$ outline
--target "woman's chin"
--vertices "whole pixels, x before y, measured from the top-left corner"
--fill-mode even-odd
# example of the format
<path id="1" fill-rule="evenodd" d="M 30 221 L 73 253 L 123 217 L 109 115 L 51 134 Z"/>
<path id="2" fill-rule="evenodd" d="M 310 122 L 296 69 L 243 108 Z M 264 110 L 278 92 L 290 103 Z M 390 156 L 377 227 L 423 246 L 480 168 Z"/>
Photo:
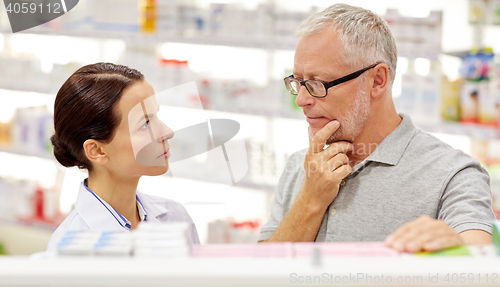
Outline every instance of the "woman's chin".
<path id="1" fill-rule="evenodd" d="M 148 170 L 145 175 L 152 176 L 156 176 L 165 174 L 168 170 L 169 169 L 168 164 L 168 162 L 166 166 L 154 166 L 148 167 Z"/>

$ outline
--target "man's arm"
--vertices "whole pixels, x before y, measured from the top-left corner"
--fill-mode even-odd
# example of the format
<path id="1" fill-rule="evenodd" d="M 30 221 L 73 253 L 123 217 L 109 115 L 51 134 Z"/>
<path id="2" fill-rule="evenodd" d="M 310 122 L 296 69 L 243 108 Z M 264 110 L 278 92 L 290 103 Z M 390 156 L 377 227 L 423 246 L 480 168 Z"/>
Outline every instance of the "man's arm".
<path id="1" fill-rule="evenodd" d="M 314 207 L 303 198 L 301 193 L 278 229 L 270 239 L 264 242 L 277 242 L 290 241 L 294 242 L 307 241 L 314 241 L 316 237 L 326 210 L 326 207 Z"/>
<path id="2" fill-rule="evenodd" d="M 451 173 L 449 181 L 445 183 L 438 213 L 438 220 L 427 216 L 423 216 L 398 228 L 395 232 L 386 238 L 386 244 L 400 251 L 416 252 L 422 250 L 433 251 L 461 245 L 489 244 L 492 236 L 487 232 L 491 231 L 491 223 L 495 218 L 492 207 L 491 193 L 489 183 L 489 176 L 476 160 L 466 159 L 463 163 L 455 166 L 456 171 Z M 457 160 L 462 156 L 457 153 Z"/>
<path id="3" fill-rule="evenodd" d="M 462 240 L 464 245 L 480 245 L 491 244 L 492 240 L 492 235 L 482 230 L 467 230 L 462 232 L 458 234 Z"/>
<path id="4" fill-rule="evenodd" d="M 434 251 L 456 246 L 461 245 L 470 245 L 491 244 L 491 235 L 483 230 L 468 230 L 464 231 L 459 234 L 449 226 L 442 220 L 438 219 L 434 219 L 428 216 L 423 216 L 402 226 L 392 234 L 386 238 L 385 242 L 389 246 L 401 252 Z"/>
<path id="5" fill-rule="evenodd" d="M 339 128 L 339 123 L 337 121 L 329 123 L 315 134 L 315 135 L 310 141 L 310 146 L 304 161 L 305 177 L 304 185 L 297 199 L 277 230 L 267 242 L 294 241 L 314 241 L 319 229 L 326 210 L 338 193 L 340 182 L 344 178 L 350 173 L 351 168 L 348 164 L 349 158 L 344 154 L 348 151 L 352 150 L 352 144 L 345 142 L 339 142 L 332 144 L 327 148 L 323 149 L 327 139 Z"/>

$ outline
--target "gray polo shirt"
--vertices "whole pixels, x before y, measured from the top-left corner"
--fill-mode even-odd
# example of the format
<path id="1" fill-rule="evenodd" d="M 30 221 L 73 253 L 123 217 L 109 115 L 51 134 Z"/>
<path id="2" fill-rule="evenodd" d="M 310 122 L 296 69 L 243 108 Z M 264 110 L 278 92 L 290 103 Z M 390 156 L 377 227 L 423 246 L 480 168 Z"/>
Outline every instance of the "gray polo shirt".
<path id="1" fill-rule="evenodd" d="M 349 176 L 345 177 L 345 184 L 341 185 L 337 196 L 327 209 L 315 241 L 382 241 L 400 226 L 423 215 L 442 219 L 458 233 L 472 229 L 478 229 L 491 233 L 492 222 L 495 218 L 492 208 L 492 197 L 489 184 L 489 176 L 485 169 L 481 167 L 478 161 L 459 150 L 453 148 L 434 137 L 415 128 L 409 116 L 400 114 L 403 119 L 399 126 L 386 137 L 365 160 L 355 166 Z M 300 192 L 305 178 L 304 163 L 306 149 L 293 154 L 288 160 L 284 171 L 275 190 L 275 196 L 271 206 L 271 215 L 268 221 L 261 229 L 259 240 L 268 240 L 273 235 L 292 206 Z"/>

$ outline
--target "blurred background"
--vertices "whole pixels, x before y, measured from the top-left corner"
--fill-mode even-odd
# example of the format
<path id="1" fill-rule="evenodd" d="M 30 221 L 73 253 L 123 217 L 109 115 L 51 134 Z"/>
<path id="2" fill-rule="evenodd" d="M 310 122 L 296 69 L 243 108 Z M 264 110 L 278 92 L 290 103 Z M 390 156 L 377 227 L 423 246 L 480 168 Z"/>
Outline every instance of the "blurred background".
<path id="1" fill-rule="evenodd" d="M 285 91 L 282 78 L 291 74 L 295 44 L 294 31 L 307 16 L 339 1 L 259 0 L 234 1 L 184 0 L 84 0 L 63 16 L 37 27 L 13 34 L 8 19 L 5 5 L 0 10 L 0 254 L 28 254 L 45 249 L 52 232 L 73 208 L 80 183 L 87 174 L 75 168 L 63 168 L 53 159 L 49 138 L 53 132 L 53 103 L 58 89 L 75 70 L 84 65 L 104 61 L 127 65 L 141 71 L 157 92 L 194 80 L 204 107 L 203 111 L 180 107 L 173 109 L 173 113 L 198 115 L 201 111 L 206 118 L 226 118 L 240 122 L 240 130 L 236 137 L 244 142 L 248 159 L 248 171 L 244 178 L 233 185 L 222 184 L 201 169 L 209 163 L 203 154 L 192 159 L 189 171 L 180 176 L 143 177 L 138 187 L 142 192 L 170 198 L 185 205 L 196 225 L 202 243 L 224 243 L 255 242 L 261 225 L 267 220 L 274 189 L 289 154 L 308 146 L 307 123 L 300 109 L 294 103 L 295 98 Z M 345 0 L 348 4 L 361 6 L 382 15 L 389 23 L 397 42 L 399 58 L 393 93 L 398 111 L 410 114 L 418 127 L 477 158 L 490 173 L 495 209 L 500 211 L 500 143 L 499 139 L 500 107 L 500 57 L 496 55 L 500 50 L 500 0 L 378 0 Z"/>

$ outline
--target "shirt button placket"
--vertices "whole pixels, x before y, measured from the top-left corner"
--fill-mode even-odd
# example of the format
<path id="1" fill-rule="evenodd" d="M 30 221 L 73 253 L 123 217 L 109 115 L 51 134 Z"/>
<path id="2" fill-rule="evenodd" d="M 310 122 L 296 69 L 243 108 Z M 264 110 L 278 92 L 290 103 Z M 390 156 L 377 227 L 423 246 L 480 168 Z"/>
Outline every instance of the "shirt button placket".
<path id="1" fill-rule="evenodd" d="M 341 188 L 342 187 L 345 186 L 346 182 L 345 178 L 344 180 L 343 178 L 341 182 L 340 183 Z"/>
<path id="2" fill-rule="evenodd" d="M 336 230 L 335 227 L 339 222 L 339 217 L 335 216 L 337 212 L 336 208 L 332 205 L 329 209 L 328 219 L 327 230 Z M 327 234 L 327 241 L 331 241 L 337 236 L 336 231 Z M 346 185 L 346 180 L 344 179 L 343 178 L 339 185 L 339 189 L 344 186 Z M 338 198 L 336 198 L 336 202 L 337 201 L 341 200 L 342 194 L 338 193 Z"/>

